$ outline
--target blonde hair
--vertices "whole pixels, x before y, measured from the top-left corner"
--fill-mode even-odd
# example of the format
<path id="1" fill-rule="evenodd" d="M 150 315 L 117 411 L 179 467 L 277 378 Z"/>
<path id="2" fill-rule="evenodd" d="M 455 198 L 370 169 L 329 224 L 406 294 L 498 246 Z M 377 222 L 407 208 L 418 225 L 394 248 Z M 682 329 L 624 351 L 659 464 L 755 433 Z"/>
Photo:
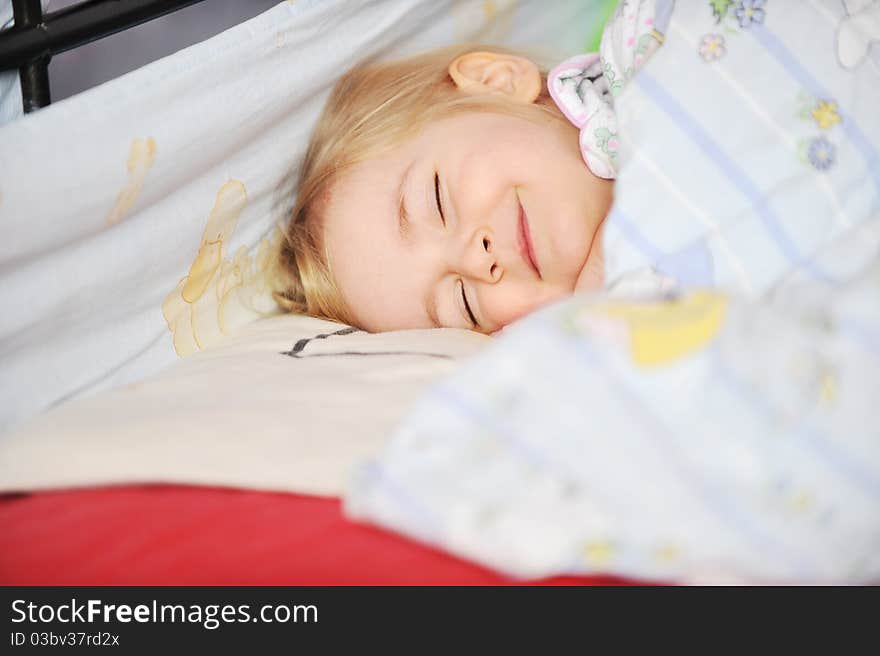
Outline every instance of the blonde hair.
<path id="1" fill-rule="evenodd" d="M 534 104 L 514 102 L 496 94 L 470 95 L 460 92 L 448 72 L 449 64 L 461 55 L 475 50 L 517 55 L 508 49 L 492 46 L 459 45 L 436 50 L 404 59 L 383 63 L 362 62 L 345 74 L 334 87 L 311 138 L 301 165 L 292 174 L 296 179 L 296 199 L 285 230 L 279 254 L 275 299 L 284 310 L 355 325 L 355 319 L 335 284 L 323 244 L 321 218 L 332 184 L 348 167 L 372 157 L 416 135 L 429 121 L 466 111 L 494 112 L 517 115 L 532 121 L 565 120 L 547 93 L 545 71 L 541 70 L 542 92 Z"/>

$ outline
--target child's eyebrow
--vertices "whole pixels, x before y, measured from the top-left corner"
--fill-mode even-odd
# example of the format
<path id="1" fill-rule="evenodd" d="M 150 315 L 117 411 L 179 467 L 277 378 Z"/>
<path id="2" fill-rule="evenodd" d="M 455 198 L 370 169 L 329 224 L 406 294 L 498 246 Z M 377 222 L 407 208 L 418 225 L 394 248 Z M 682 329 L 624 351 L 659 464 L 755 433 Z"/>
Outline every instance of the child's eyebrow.
<path id="1" fill-rule="evenodd" d="M 409 215 L 405 203 L 405 197 L 404 192 L 408 177 L 414 163 L 415 162 L 411 162 L 402 175 L 398 189 L 398 223 L 400 236 L 403 241 L 409 243 L 411 242 L 409 230 Z"/>

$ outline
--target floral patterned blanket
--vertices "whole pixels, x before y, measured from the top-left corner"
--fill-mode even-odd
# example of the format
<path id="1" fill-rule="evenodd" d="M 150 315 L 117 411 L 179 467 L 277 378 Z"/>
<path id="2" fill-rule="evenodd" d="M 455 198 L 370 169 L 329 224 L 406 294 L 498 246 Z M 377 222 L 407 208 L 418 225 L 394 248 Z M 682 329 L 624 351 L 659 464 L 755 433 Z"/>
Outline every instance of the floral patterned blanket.
<path id="1" fill-rule="evenodd" d="M 380 524 L 516 576 L 603 572 L 649 580 L 695 582 L 880 583 L 880 430 L 875 416 L 880 384 L 880 78 L 870 30 L 880 2 L 724 0 L 677 2 L 659 48 L 613 97 L 618 142 L 616 194 L 605 235 L 609 290 L 595 297 L 580 296 L 545 309 L 515 325 L 470 364 L 428 392 L 398 429 L 385 453 L 359 467 L 349 487 L 345 508 L 351 517 Z M 645 277 L 664 281 L 634 299 L 619 297 L 627 282 Z"/>
<path id="2" fill-rule="evenodd" d="M 649 267 L 684 286 L 717 286 L 749 298 L 759 298 L 794 267 L 807 266 L 816 280 L 835 281 L 841 271 L 808 266 L 818 250 L 877 212 L 880 202 L 880 46 L 880 2 L 825 0 L 790 2 L 779 0 L 690 0 L 678 3 L 663 35 L 663 42 L 640 72 L 630 78 L 615 98 L 621 168 L 616 181 L 616 203 L 608 220 L 605 237 L 607 276 L 611 284 L 629 272 Z"/>

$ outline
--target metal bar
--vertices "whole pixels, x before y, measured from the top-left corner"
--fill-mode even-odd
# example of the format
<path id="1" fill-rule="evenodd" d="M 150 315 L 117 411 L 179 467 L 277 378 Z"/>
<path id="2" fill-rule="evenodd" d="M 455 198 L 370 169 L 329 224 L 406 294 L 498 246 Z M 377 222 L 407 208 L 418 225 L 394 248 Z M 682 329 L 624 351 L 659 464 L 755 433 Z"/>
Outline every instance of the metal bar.
<path id="1" fill-rule="evenodd" d="M 48 57 L 99 39 L 197 3 L 203 0 L 88 0 L 62 10 L 49 13 L 36 25 L 21 26 L 16 19 L 16 26 L 0 32 L 0 70 L 20 68 L 35 60 Z M 14 6 L 18 4 L 40 6 L 39 0 L 13 0 Z"/>
<path id="2" fill-rule="evenodd" d="M 30 113 L 40 108 L 48 106 L 51 102 L 50 84 L 48 70 L 49 58 L 45 57 L 34 61 L 22 67 L 19 71 L 23 109 L 25 113 Z"/>
<path id="3" fill-rule="evenodd" d="M 29 113 L 50 104 L 51 100 L 48 70 L 49 56 L 38 56 L 21 65 L 19 69 L 21 91 L 24 112 Z M 40 0 L 12 0 L 15 29 L 23 30 L 30 29 L 39 30 L 42 24 L 42 9 Z"/>

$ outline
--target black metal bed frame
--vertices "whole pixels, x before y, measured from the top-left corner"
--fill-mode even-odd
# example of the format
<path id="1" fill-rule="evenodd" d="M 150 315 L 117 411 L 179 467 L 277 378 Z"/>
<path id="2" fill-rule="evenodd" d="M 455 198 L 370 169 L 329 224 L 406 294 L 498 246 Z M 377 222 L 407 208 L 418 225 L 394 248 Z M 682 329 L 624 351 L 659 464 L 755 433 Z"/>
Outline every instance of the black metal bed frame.
<path id="1" fill-rule="evenodd" d="M 50 104 L 51 100 L 48 65 L 52 56 L 154 19 L 202 1 L 198 0 L 87 0 L 61 10 L 43 15 L 41 0 L 11 0 L 15 26 L 0 30 L 0 71 L 19 69 L 24 112 L 28 113 Z"/>

